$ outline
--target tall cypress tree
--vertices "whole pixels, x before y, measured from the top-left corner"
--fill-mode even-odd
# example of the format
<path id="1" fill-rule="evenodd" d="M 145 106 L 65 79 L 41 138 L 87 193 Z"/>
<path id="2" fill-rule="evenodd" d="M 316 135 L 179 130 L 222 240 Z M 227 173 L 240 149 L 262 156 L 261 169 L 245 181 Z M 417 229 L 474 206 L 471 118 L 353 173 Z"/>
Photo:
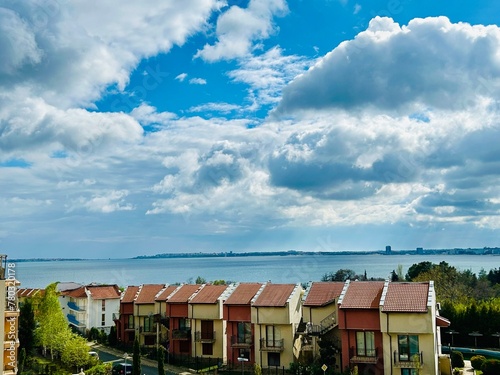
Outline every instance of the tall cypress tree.
<path id="1" fill-rule="evenodd" d="M 158 370 L 158 375 L 165 375 L 164 360 L 164 352 L 163 347 L 159 346 L 157 348 L 157 352 Z"/>
<path id="2" fill-rule="evenodd" d="M 133 358 L 132 375 L 141 375 L 141 365 L 140 350 L 140 346 L 138 336 L 137 334 L 135 337 L 133 349 Z"/>
<path id="3" fill-rule="evenodd" d="M 18 333 L 19 337 L 20 347 L 20 351 L 24 348 L 27 356 L 31 356 L 33 353 L 35 342 L 35 333 L 36 323 L 34 313 L 33 306 L 30 300 L 26 300 L 21 306 L 20 310 L 19 325 Z"/>

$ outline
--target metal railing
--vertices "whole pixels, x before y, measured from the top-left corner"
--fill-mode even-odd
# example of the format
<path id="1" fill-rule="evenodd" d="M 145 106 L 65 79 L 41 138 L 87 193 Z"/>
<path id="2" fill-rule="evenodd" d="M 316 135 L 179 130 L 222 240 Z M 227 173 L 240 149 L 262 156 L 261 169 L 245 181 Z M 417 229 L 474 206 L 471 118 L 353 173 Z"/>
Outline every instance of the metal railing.
<path id="1" fill-rule="evenodd" d="M 412 353 L 402 353 L 395 350 L 393 354 L 395 367 L 413 368 L 417 368 L 423 365 L 423 352 L 416 353 L 410 354 Z"/>
<path id="2" fill-rule="evenodd" d="M 260 350 L 263 351 L 280 352 L 284 350 L 284 340 L 282 339 L 273 339 L 275 340 L 262 338 L 261 340 L 260 338 Z"/>
<path id="3" fill-rule="evenodd" d="M 195 341 L 198 342 L 203 342 L 208 343 L 217 341 L 216 340 L 216 333 L 215 331 L 211 332 L 206 332 L 196 331 L 195 334 Z"/>
<path id="4" fill-rule="evenodd" d="M 231 336 L 231 346 L 234 348 L 247 348 L 252 346 L 254 341 L 254 336 L 249 334 L 247 335 L 235 335 Z"/>

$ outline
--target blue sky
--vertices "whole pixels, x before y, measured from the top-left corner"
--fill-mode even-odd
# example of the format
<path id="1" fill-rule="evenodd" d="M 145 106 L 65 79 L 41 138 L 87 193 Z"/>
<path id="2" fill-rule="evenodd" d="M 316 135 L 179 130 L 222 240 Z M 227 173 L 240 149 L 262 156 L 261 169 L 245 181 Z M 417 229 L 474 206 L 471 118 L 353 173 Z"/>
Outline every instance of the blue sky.
<path id="1" fill-rule="evenodd" d="M 328 0 L 202 0 L 126 2 L 115 0 L 90 4 L 82 0 L 0 0 L 0 248 L 12 258 L 60 257 L 103 258 L 186 251 L 353 250 L 400 249 L 498 246 L 500 161 L 500 105 L 500 51 L 499 4 L 493 1 L 459 2 L 402 0 L 376 1 Z"/>

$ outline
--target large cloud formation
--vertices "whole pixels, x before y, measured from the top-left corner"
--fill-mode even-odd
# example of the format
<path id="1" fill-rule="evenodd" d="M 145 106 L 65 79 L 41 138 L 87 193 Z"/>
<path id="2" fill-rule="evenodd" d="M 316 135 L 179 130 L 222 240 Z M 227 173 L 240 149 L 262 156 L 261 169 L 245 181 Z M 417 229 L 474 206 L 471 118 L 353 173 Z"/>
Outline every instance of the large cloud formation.
<path id="1" fill-rule="evenodd" d="M 389 18 L 376 17 L 370 21 L 368 29 L 358 34 L 353 40 L 345 41 L 323 58 L 306 73 L 296 78 L 283 92 L 283 98 L 276 112 L 285 113 L 300 110 L 317 110 L 335 108 L 351 110 L 371 106 L 379 110 L 395 110 L 420 106 L 449 110 L 462 109 L 484 98 L 496 97 L 500 88 L 500 60 L 498 52 L 500 41 L 500 29 L 496 26 L 471 25 L 464 23 L 452 23 L 445 17 L 414 19 L 405 26 L 401 26 Z"/>

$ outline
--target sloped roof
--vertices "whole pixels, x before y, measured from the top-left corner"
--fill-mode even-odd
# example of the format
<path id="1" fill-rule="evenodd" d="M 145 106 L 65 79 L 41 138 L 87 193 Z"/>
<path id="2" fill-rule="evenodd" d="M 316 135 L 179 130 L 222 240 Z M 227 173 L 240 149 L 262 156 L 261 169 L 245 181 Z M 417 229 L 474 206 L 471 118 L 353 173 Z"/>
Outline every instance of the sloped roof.
<path id="1" fill-rule="evenodd" d="M 45 291 L 44 289 L 34 288 L 19 288 L 18 287 L 17 292 L 18 297 L 23 298 L 30 298 L 35 296 L 36 295 L 44 296 Z"/>
<path id="2" fill-rule="evenodd" d="M 78 283 L 72 282 L 59 282 L 56 287 L 57 291 L 63 292 L 62 291 L 74 290 L 79 288 L 83 286 L 83 285 Z"/>
<path id="3" fill-rule="evenodd" d="M 178 288 L 178 285 L 169 285 L 158 293 L 155 297 L 155 301 L 160 301 L 165 302 L 169 295 L 173 292 Z"/>
<path id="4" fill-rule="evenodd" d="M 153 304 L 155 301 L 155 296 L 166 286 L 163 284 L 144 284 L 139 287 L 139 290 L 137 296 L 135 300 L 135 304 Z"/>
<path id="5" fill-rule="evenodd" d="M 253 303 L 252 306 L 259 307 L 282 307 L 286 305 L 286 303 L 296 286 L 295 284 L 266 284 L 264 288 Z"/>
<path id="6" fill-rule="evenodd" d="M 339 297 L 344 287 L 344 282 L 314 282 L 310 287 L 305 298 L 303 306 L 323 306 L 333 302 Z"/>
<path id="7" fill-rule="evenodd" d="M 380 300 L 384 286 L 384 282 L 370 281 L 356 281 L 348 283 L 346 287 L 346 291 L 340 303 L 340 308 L 344 309 L 348 308 L 355 309 L 378 309 L 380 302 Z"/>
<path id="8" fill-rule="evenodd" d="M 206 285 L 188 301 L 189 303 L 196 304 L 215 304 L 224 291 L 228 288 L 226 285 Z"/>
<path id="9" fill-rule="evenodd" d="M 90 285 L 86 287 L 90 294 L 93 299 L 116 299 L 120 298 L 121 293 L 117 285 Z"/>
<path id="10" fill-rule="evenodd" d="M 169 303 L 187 303 L 189 299 L 201 286 L 200 284 L 185 284 L 181 286 L 168 298 L 166 302 Z"/>
<path id="11" fill-rule="evenodd" d="M 251 300 L 255 297 L 256 294 L 263 285 L 264 284 L 258 283 L 240 283 L 235 289 L 224 303 L 224 304 L 229 305 L 250 305 Z"/>
<path id="12" fill-rule="evenodd" d="M 139 286 L 128 286 L 122 295 L 121 300 L 122 303 L 133 303 L 136 297 L 139 290 Z"/>
<path id="13" fill-rule="evenodd" d="M 74 298 L 87 298 L 87 296 L 86 291 L 84 286 L 81 286 L 81 287 L 74 289 L 61 291 L 60 294 L 64 296 L 68 296 Z"/>
<path id="14" fill-rule="evenodd" d="M 383 312 L 408 312 L 423 313 L 427 312 L 429 289 L 429 283 L 418 283 L 392 282 L 388 284 L 386 294 L 382 309 Z"/>

